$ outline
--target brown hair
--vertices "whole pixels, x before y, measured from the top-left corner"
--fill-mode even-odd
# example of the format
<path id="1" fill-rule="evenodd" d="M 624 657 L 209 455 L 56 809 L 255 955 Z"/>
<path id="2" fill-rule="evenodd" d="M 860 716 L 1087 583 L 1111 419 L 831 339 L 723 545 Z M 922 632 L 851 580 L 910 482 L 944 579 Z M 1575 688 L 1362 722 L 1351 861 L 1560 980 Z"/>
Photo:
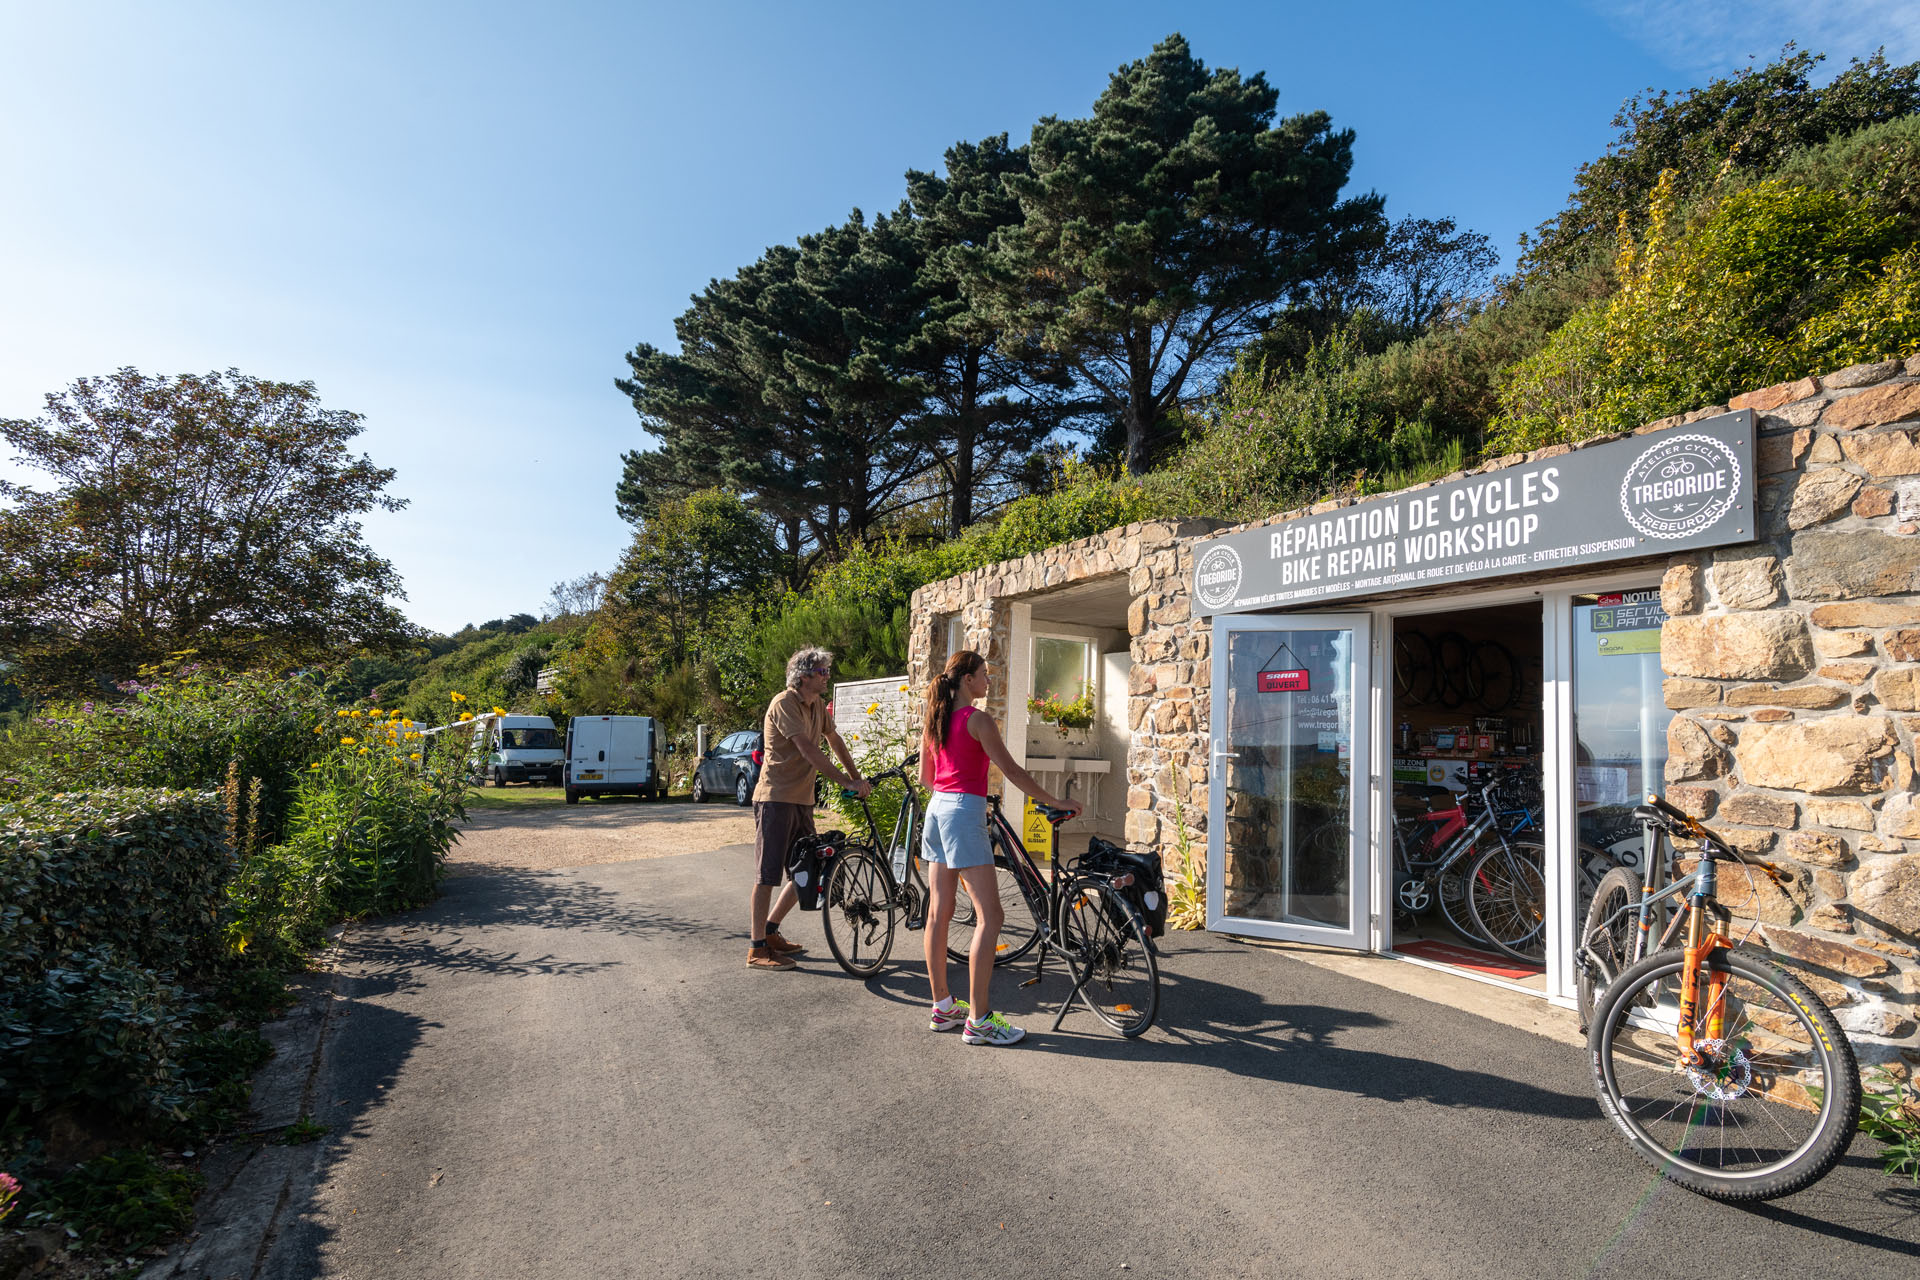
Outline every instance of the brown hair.
<path id="1" fill-rule="evenodd" d="M 958 692 L 962 679 L 979 671 L 984 665 L 984 659 L 973 650 L 961 650 L 951 656 L 944 671 L 931 682 L 926 692 L 923 728 L 932 749 L 942 750 L 958 703 Z"/>

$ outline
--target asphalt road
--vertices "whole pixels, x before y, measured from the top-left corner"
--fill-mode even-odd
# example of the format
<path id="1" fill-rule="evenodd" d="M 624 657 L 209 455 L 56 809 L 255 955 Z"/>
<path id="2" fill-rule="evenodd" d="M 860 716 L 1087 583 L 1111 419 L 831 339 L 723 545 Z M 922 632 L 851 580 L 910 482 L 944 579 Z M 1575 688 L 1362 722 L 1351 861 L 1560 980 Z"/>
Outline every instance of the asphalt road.
<path id="1" fill-rule="evenodd" d="M 320 1178 L 271 1248 L 263 1274 L 278 1277 L 491 1277 L 1350 1276 L 1915 1276 L 1920 1193 L 1879 1175 L 1865 1140 L 1822 1185 L 1768 1207 L 1741 1209 L 1706 1201 L 1658 1180 L 1599 1117 L 1579 1053 L 1565 1045 L 1220 937 L 1181 934 L 1167 948 L 1160 1024 L 1140 1041 L 1124 1042 L 1078 1011 L 1057 1035 L 1045 1031 L 1065 977 L 1025 991 L 998 982 L 1000 1005 L 1031 1031 L 1025 1045 L 996 1051 L 925 1030 L 924 978 L 904 964 L 865 984 L 839 974 L 814 918 L 795 916 L 789 934 L 811 947 L 798 973 L 749 971 L 744 965 L 747 849 L 558 871 L 499 870 L 455 877 L 430 909 L 352 930 L 345 942 L 342 1008 L 319 1073 L 320 1121 L 331 1128 Z"/>

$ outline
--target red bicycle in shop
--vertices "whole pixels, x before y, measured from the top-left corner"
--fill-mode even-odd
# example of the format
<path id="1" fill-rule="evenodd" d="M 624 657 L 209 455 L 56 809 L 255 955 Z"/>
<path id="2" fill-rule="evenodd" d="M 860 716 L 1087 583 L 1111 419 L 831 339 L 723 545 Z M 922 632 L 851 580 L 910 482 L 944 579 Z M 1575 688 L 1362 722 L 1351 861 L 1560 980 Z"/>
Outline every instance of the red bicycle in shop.
<path id="1" fill-rule="evenodd" d="M 1521 834 L 1540 831 L 1538 807 L 1529 803 L 1524 782 L 1497 773 L 1455 800 L 1451 807 L 1393 819 L 1396 911 L 1415 918 L 1437 907 L 1449 926 L 1467 940 L 1480 942 L 1514 958 L 1530 962 L 1538 959 L 1544 947 L 1544 845 Z"/>

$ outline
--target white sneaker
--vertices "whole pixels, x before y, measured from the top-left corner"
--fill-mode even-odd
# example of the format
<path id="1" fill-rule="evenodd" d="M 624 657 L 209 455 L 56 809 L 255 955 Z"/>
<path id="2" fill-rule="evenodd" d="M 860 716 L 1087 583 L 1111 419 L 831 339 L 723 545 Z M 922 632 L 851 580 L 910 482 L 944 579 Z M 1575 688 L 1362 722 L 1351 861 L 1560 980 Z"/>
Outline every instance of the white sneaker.
<path id="1" fill-rule="evenodd" d="M 1026 1036 L 1024 1029 L 1011 1025 L 999 1013 L 989 1013 L 983 1020 L 968 1016 L 962 1032 L 962 1041 L 967 1044 L 980 1044 L 1003 1047 L 1017 1043 Z"/>

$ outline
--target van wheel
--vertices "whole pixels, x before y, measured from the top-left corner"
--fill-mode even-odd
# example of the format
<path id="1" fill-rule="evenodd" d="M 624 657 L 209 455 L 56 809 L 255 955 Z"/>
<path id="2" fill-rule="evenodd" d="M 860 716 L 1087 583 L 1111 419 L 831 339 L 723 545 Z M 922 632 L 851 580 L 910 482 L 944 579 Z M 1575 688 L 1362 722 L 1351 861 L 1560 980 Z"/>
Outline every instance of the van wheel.
<path id="1" fill-rule="evenodd" d="M 734 792 L 736 804 L 742 807 L 748 807 L 751 803 L 752 790 L 747 776 L 743 771 L 737 778 Z"/>
<path id="2" fill-rule="evenodd" d="M 504 788 L 507 784 L 506 780 L 499 772 L 495 771 L 492 775 L 492 785 L 496 788 Z"/>
<path id="3" fill-rule="evenodd" d="M 704 803 L 707 798 L 707 794 L 702 780 L 696 772 L 692 780 L 690 798 L 692 803 L 697 804 Z"/>

